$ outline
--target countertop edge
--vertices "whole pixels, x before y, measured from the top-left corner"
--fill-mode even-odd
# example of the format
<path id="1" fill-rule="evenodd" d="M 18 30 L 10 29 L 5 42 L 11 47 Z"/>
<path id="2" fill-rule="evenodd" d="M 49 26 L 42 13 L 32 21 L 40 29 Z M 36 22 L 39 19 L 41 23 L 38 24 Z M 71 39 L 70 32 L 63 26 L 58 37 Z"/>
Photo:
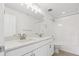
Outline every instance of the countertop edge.
<path id="1" fill-rule="evenodd" d="M 53 37 L 48 37 L 50 38 L 38 40 L 32 41 L 30 41 L 30 43 L 19 46 L 14 48 L 6 49 L 5 48 L 5 52 L 7 52 L 18 49 L 22 47 L 28 46 L 34 44 L 38 43 L 39 42 L 51 39 Z"/>

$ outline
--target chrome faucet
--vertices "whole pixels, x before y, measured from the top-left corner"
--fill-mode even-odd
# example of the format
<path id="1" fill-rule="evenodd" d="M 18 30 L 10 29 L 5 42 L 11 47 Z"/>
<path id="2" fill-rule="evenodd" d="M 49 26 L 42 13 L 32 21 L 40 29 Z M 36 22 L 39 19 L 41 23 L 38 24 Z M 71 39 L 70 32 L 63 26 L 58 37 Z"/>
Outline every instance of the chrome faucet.
<path id="1" fill-rule="evenodd" d="M 21 40 L 26 39 L 26 34 L 24 33 L 22 34 L 18 34 L 19 36 L 20 41 Z"/>
<path id="2" fill-rule="evenodd" d="M 34 33 L 40 37 L 44 36 L 43 35 L 43 33 L 38 34 L 40 33 L 38 33 Z"/>

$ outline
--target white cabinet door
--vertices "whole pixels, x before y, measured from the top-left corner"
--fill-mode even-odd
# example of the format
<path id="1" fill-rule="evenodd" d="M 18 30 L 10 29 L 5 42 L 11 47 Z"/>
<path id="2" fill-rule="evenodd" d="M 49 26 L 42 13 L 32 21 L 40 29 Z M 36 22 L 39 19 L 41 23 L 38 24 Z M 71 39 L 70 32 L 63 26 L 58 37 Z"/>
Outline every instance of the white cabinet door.
<path id="1" fill-rule="evenodd" d="M 53 51 L 52 50 L 50 47 L 50 43 L 47 44 L 35 50 L 34 51 L 24 55 L 25 56 L 50 56 L 52 54 L 49 54 Z"/>
<path id="2" fill-rule="evenodd" d="M 54 44 L 52 40 L 51 42 L 50 42 L 47 44 L 35 50 L 33 53 L 35 53 L 35 56 L 49 56 L 53 55 L 54 51 Z"/>
<path id="3" fill-rule="evenodd" d="M 37 56 L 48 56 L 49 52 L 48 54 L 49 48 L 48 44 L 46 45 L 41 47 L 34 51 L 36 57 Z"/>

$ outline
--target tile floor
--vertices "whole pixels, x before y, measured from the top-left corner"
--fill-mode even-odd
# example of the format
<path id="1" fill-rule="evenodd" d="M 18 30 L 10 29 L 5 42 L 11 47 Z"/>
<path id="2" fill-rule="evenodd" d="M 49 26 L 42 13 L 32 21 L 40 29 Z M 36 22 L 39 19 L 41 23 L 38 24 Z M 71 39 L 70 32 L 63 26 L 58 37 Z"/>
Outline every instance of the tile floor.
<path id="1" fill-rule="evenodd" d="M 67 52 L 60 50 L 58 54 L 56 53 L 55 52 L 53 56 L 79 56 L 68 52 Z"/>

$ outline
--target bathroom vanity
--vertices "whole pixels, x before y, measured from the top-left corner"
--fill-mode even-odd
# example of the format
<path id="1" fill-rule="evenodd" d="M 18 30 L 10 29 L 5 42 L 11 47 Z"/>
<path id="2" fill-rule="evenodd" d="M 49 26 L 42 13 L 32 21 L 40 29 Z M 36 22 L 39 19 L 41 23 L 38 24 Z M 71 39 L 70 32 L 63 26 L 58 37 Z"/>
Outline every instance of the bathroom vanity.
<path id="1" fill-rule="evenodd" d="M 5 51 L 4 55 L 7 56 L 49 56 L 53 55 L 54 51 L 54 42 L 53 37 L 46 37 L 42 38 L 32 38 L 32 40 L 27 40 L 29 41 L 25 40 L 21 40 L 23 41 L 18 40 L 16 41 L 17 40 L 11 41 L 9 41 L 5 42 Z"/>
<path id="2" fill-rule="evenodd" d="M 11 40 L 8 40 L 4 39 L 6 40 L 4 44 L 5 45 L 5 49 L 4 54 L 6 56 L 49 56 L 53 55 L 54 51 L 54 40 L 52 36 L 49 36 L 53 34 L 54 33 L 50 30 L 53 30 L 53 28 L 49 26 L 53 25 L 52 24 L 52 22 L 51 21 L 47 19 L 43 19 L 44 17 L 44 15 L 40 14 L 41 13 L 36 14 L 32 12 L 28 9 L 28 10 L 26 9 L 26 13 L 24 11 L 25 11 L 24 7 L 22 10 L 23 5 L 22 7 L 20 4 L 16 4 L 17 6 L 13 7 L 15 8 L 12 8 L 14 4 L 12 5 L 13 4 L 9 5 L 11 4 L 5 4 L 5 8 L 4 23 L 4 30 L 5 28 L 4 33 L 5 34 L 4 37 L 6 37 L 13 36 L 19 33 L 19 37 L 21 38 L 17 39 L 9 38 Z M 32 38 L 29 38 L 25 39 L 26 36 L 27 38 L 28 36 Z M 18 5 L 20 7 L 20 9 L 17 8 L 17 7 Z M 43 33 L 45 37 L 42 37 Z M 25 34 L 21 34 L 24 33 L 26 33 L 26 35 L 25 37 Z M 27 13 L 27 12 L 31 12 L 29 13 Z"/>

